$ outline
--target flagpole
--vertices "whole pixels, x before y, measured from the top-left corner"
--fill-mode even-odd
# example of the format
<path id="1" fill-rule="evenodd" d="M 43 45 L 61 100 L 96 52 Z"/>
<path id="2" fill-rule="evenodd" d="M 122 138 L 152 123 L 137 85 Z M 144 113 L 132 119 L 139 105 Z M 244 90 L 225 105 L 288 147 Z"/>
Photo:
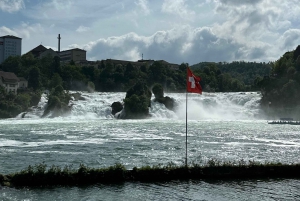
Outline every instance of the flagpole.
<path id="1" fill-rule="evenodd" d="M 185 165 L 187 168 L 187 128 L 188 130 L 187 123 L 187 102 L 188 94 L 186 91 L 186 152 Z"/>
<path id="2" fill-rule="evenodd" d="M 188 94 L 189 92 L 193 93 L 197 93 L 202 94 L 202 88 L 199 82 L 201 81 L 201 78 L 197 76 L 194 75 L 189 68 L 187 63 L 187 68 L 186 85 L 186 150 L 185 163 L 186 169 L 188 166 L 188 149 L 187 145 L 188 141 L 187 136 L 188 138 L 188 116 L 187 118 L 188 112 L 187 108 L 188 106 Z"/>
<path id="3" fill-rule="evenodd" d="M 188 131 L 187 122 L 187 106 L 188 92 L 188 64 L 187 67 L 187 76 L 185 77 L 187 77 L 186 81 L 187 79 L 186 84 L 186 151 L 185 164 L 186 168 L 188 166 L 187 163 L 188 165 L 187 160 L 187 156 L 188 158 L 187 151 L 188 153 L 187 148 L 187 129 Z"/>

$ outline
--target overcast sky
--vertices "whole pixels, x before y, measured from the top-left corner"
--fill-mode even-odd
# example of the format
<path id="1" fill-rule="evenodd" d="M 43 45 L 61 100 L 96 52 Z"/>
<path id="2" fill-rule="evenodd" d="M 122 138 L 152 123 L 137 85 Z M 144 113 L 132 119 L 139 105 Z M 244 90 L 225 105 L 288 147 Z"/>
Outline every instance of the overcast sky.
<path id="1" fill-rule="evenodd" d="M 135 61 L 142 58 L 142 53 L 144 59 L 165 60 L 171 63 L 187 63 L 191 65 L 205 61 L 248 61 L 265 62 L 278 60 L 286 51 L 294 50 L 300 43 L 300 5 L 299 0 L 121 0 L 0 0 L 0 36 L 7 35 L 14 35 L 22 38 L 22 55 L 40 44 L 57 50 L 58 45 L 57 36 L 61 33 L 61 50 L 77 47 L 85 49 L 87 53 L 87 60 L 117 59 Z"/>

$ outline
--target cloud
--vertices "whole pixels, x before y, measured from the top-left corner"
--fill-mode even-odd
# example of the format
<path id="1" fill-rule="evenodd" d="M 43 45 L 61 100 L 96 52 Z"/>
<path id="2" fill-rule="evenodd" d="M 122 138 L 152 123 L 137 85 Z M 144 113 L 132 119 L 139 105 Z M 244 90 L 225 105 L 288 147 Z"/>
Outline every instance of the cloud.
<path id="1" fill-rule="evenodd" d="M 300 29 L 291 29 L 284 32 L 284 33 L 279 39 L 278 41 L 280 45 L 280 48 L 287 50 L 292 50 L 296 48 L 300 43 Z"/>
<path id="2" fill-rule="evenodd" d="M 23 0 L 0 0 L 0 9 L 4 11 L 4 12 L 8 12 L 10 13 L 18 11 L 24 8 L 25 8 L 25 6 Z"/>
<path id="3" fill-rule="evenodd" d="M 81 33 L 84 32 L 88 31 L 90 28 L 88 27 L 83 26 L 79 26 L 76 31 L 77 32 Z"/>
<path id="4" fill-rule="evenodd" d="M 0 28 L 0 35 L 13 35 L 17 36 L 18 34 L 14 31 L 8 28 L 8 27 L 3 26 L 1 27 Z"/>
<path id="5" fill-rule="evenodd" d="M 164 0 L 163 4 L 162 5 L 162 12 L 170 14 L 174 14 L 179 16 L 182 18 L 187 19 L 191 19 L 191 17 L 196 13 L 193 11 L 188 9 L 188 7 L 186 3 L 185 5 L 185 0 Z"/>
<path id="6" fill-rule="evenodd" d="M 264 0 L 241 0 L 243 1 L 239 0 L 220 0 L 219 2 L 225 5 L 231 5 L 236 6 L 256 4 L 261 2 Z"/>
<path id="7" fill-rule="evenodd" d="M 138 0 L 138 1 L 134 3 L 141 9 L 142 13 L 146 14 L 144 15 L 148 15 L 150 14 L 150 10 L 148 6 L 148 1 L 146 0 Z"/>
<path id="8" fill-rule="evenodd" d="M 40 24 L 32 24 L 22 23 L 21 25 L 12 29 L 9 28 L 4 26 L 0 27 L 0 35 L 12 35 L 27 39 L 29 39 L 31 36 L 31 34 L 40 33 L 44 32 L 43 31 L 43 29 Z"/>
<path id="9" fill-rule="evenodd" d="M 244 60 L 251 61 L 255 60 L 264 61 L 269 58 L 266 55 L 270 46 L 267 44 L 262 43 L 255 45 L 245 45 L 234 40 L 220 37 L 209 27 L 194 28 L 186 26 L 188 27 L 177 28 L 165 31 L 159 31 L 150 36 L 141 36 L 135 33 L 131 33 L 119 36 L 104 38 L 94 41 L 92 41 L 87 44 L 79 46 L 77 45 L 72 45 L 75 47 L 80 47 L 86 49 L 88 58 L 97 58 L 97 60 L 105 59 L 109 58 L 135 61 L 141 59 L 141 55 L 144 54 L 144 59 L 165 60 L 169 62 L 178 64 L 185 62 L 192 64 L 198 63 L 202 61 L 212 61 L 216 62 L 223 61 L 229 61 Z"/>
<path id="10" fill-rule="evenodd" d="M 70 0 L 52 0 L 52 2 L 51 2 L 57 10 L 65 10 L 63 11 L 69 10 L 71 9 L 72 3 Z"/>
<path id="11" fill-rule="evenodd" d="M 12 34 L 23 38 L 24 49 L 32 49 L 33 44 L 43 42 L 47 45 L 54 47 L 57 43 L 57 32 L 63 36 L 62 47 L 66 48 L 77 47 L 86 49 L 88 58 L 98 59 L 116 58 L 114 59 L 135 60 L 140 59 L 143 53 L 145 59 L 164 60 L 175 63 L 187 62 L 192 64 L 204 61 L 231 61 L 235 60 L 266 61 L 277 59 L 286 51 L 292 50 L 300 43 L 299 32 L 300 5 L 297 0 L 282 1 L 264 0 L 205 0 L 201 1 L 191 0 L 167 0 L 159 1 L 141 0 L 107 1 L 89 0 L 89 4 L 79 0 L 51 0 L 47 1 L 17 0 L 0 0 L 0 9 L 3 9 L 3 5 L 12 5 L 11 12 L 24 8 L 24 1 L 27 8 L 13 15 L 0 11 L 0 18 L 5 20 L 8 15 L 8 23 L 0 26 L 0 35 Z M 22 7 L 13 6 L 18 4 Z"/>
<path id="12" fill-rule="evenodd" d="M 277 59 L 286 51 L 293 49 L 298 41 L 298 31 L 288 31 L 294 24 L 292 20 L 295 16 L 299 16 L 299 6 L 295 6 L 297 2 L 292 3 L 294 6 L 287 2 L 283 3 L 278 1 L 262 0 L 247 0 L 243 1 L 233 0 L 217 0 L 215 10 L 216 15 L 222 16 L 224 20 L 214 24 L 211 29 L 220 37 L 225 39 L 234 41 L 242 46 L 237 52 L 237 58 L 244 58 L 244 60 L 272 61 Z M 289 15 L 285 14 L 289 9 Z"/>

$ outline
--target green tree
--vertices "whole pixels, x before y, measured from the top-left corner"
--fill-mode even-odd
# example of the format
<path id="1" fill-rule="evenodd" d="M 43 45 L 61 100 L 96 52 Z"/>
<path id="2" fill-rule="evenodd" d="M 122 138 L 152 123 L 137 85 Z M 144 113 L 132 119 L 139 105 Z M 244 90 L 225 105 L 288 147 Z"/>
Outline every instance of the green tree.
<path id="1" fill-rule="evenodd" d="M 28 87 L 34 89 L 32 90 L 37 90 L 41 88 L 42 87 L 41 82 L 41 74 L 39 68 L 35 67 L 33 67 L 29 72 Z"/>
<path id="2" fill-rule="evenodd" d="M 17 76 L 22 68 L 21 57 L 19 56 L 9 56 L 1 65 L 2 70 L 6 72 L 12 72 L 16 74 Z"/>
<path id="3" fill-rule="evenodd" d="M 58 73 L 54 73 L 52 77 L 49 84 L 49 89 L 55 88 L 56 86 L 61 85 L 62 87 L 63 81 L 59 74 Z"/>

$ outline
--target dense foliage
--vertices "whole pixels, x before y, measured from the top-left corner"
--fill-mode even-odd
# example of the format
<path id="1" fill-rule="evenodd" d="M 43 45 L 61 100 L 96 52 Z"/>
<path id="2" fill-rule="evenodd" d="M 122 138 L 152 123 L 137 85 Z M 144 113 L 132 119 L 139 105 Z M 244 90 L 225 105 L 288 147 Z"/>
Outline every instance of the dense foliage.
<path id="1" fill-rule="evenodd" d="M 73 90 L 104 91 L 108 92 L 115 91 L 120 91 L 125 92 L 130 88 L 139 80 L 146 82 L 150 88 L 156 83 L 162 84 L 165 92 L 184 92 L 186 83 L 186 64 L 183 63 L 175 68 L 171 68 L 169 64 L 163 61 L 145 62 L 137 65 L 133 62 L 120 61 L 119 64 L 115 59 L 113 63 L 109 60 L 103 60 L 97 65 L 77 65 L 73 62 L 67 63 L 61 63 L 59 57 L 46 56 L 41 59 L 34 58 L 32 54 L 26 54 L 22 56 L 10 57 L 0 65 L 0 69 L 4 71 L 13 72 L 19 77 L 24 77 L 28 80 L 29 86 L 32 90 L 43 89 L 47 89 L 52 90 L 54 83 L 59 82 L 65 90 Z M 214 91 L 218 92 L 237 91 L 253 90 L 258 82 L 266 75 L 269 75 L 272 64 L 270 63 L 241 62 L 223 63 L 216 63 L 202 62 L 191 67 L 195 74 L 202 77 L 204 91 Z"/>
<path id="2" fill-rule="evenodd" d="M 194 71 L 196 73 L 201 76 L 203 82 L 202 84 L 205 92 L 206 91 L 226 92 L 233 91 L 250 91 L 260 90 L 257 84 L 265 76 L 269 76 L 272 68 L 273 63 L 259 63 L 253 62 L 235 61 L 230 63 L 222 62 L 217 63 L 211 62 L 202 62 L 191 67 Z"/>
<path id="3" fill-rule="evenodd" d="M 124 100 L 124 117 L 120 118 L 126 119 L 145 118 L 149 117 L 149 108 L 151 105 L 151 98 L 152 94 L 145 83 L 141 81 L 138 81 L 134 86 L 127 91 L 126 96 Z"/>
<path id="4" fill-rule="evenodd" d="M 262 91 L 263 96 L 261 102 L 263 106 L 265 106 L 266 111 L 271 115 L 283 117 L 284 116 L 299 118 L 300 104 L 300 47 L 299 45 L 294 51 L 287 52 L 278 60 L 272 65 L 272 71 L 270 76 L 265 76 L 258 84 Z"/>
<path id="5" fill-rule="evenodd" d="M 41 95 L 40 91 L 24 90 L 18 91 L 20 92 L 16 95 L 13 93 L 7 93 L 4 88 L 0 85 L 0 118 L 11 118 L 15 117 L 19 114 L 27 110 L 29 107 L 37 105 L 40 99 Z"/>

